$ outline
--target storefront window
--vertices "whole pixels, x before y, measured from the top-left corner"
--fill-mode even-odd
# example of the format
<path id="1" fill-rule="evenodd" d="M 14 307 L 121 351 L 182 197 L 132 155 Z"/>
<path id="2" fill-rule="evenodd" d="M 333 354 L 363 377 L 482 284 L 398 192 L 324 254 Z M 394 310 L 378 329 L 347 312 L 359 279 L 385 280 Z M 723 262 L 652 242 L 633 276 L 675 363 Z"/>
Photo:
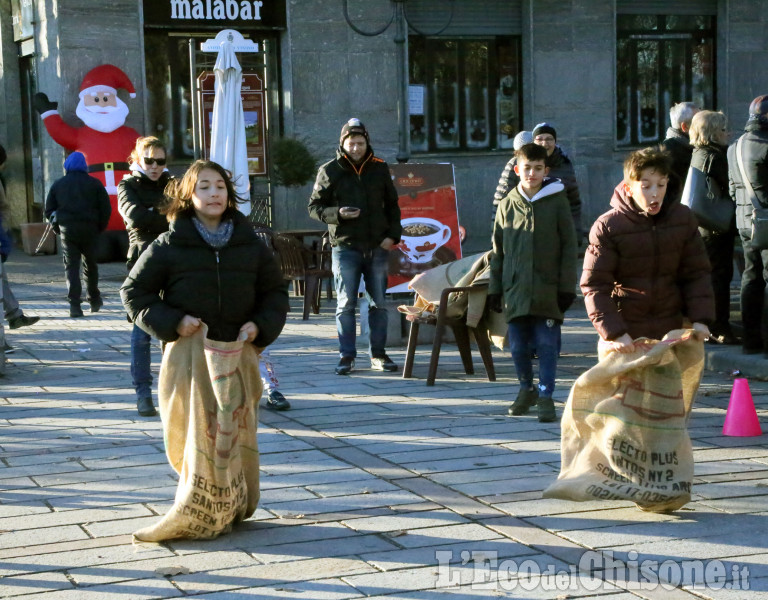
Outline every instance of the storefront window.
<path id="1" fill-rule="evenodd" d="M 188 37 L 170 36 L 165 31 L 145 31 L 145 45 L 148 116 L 152 133 L 163 140 L 175 161 L 188 162 L 194 158 L 194 134 L 190 76 L 189 45 Z"/>
<path id="2" fill-rule="evenodd" d="M 521 123 L 519 38 L 501 37 L 486 39 L 453 39 L 410 36 L 409 41 L 409 101 L 411 148 L 412 152 L 422 152 L 446 150 L 485 150 L 499 148 L 510 148 Z"/>
<path id="3" fill-rule="evenodd" d="M 680 101 L 691 101 L 702 107 L 715 107 L 715 29 L 714 18 L 709 16 L 617 15 L 617 46 L 616 137 L 619 146 L 629 146 L 653 143 L 663 140 L 669 123 L 669 108 Z"/>

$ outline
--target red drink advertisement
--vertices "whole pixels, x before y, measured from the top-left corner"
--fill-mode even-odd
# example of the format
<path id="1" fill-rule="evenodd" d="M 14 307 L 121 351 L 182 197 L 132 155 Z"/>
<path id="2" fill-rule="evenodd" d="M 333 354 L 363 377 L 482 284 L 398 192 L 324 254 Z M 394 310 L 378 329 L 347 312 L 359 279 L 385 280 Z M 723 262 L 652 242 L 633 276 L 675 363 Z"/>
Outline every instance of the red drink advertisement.
<path id="1" fill-rule="evenodd" d="M 439 265 L 454 261 L 462 257 L 456 194 L 453 165 L 448 163 L 434 164 L 417 164 L 407 163 L 390 165 L 393 182 L 398 193 L 403 230 L 401 242 L 390 253 L 388 287 L 388 293 L 407 292 L 409 283 L 414 276 Z"/>

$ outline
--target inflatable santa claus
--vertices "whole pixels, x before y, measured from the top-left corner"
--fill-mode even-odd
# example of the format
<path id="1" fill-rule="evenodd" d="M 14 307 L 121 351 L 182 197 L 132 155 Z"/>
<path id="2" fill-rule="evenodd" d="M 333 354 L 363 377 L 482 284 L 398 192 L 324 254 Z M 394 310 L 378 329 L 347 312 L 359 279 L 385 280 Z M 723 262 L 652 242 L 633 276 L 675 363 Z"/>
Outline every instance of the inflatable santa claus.
<path id="1" fill-rule="evenodd" d="M 65 123 L 57 110 L 58 103 L 50 101 L 44 93 L 35 94 L 32 105 L 40 114 L 47 131 L 58 144 L 71 151 L 78 151 L 84 153 L 90 174 L 101 181 L 109 194 L 112 210 L 108 226 L 100 245 L 99 261 L 124 260 L 127 250 L 127 238 L 124 224 L 117 208 L 117 185 L 129 170 L 128 158 L 140 133 L 124 124 L 130 109 L 117 95 L 117 89 L 125 89 L 133 99 L 137 96 L 129 77 L 119 68 L 110 64 L 104 64 L 94 68 L 86 74 L 81 84 L 76 114 L 86 127 L 74 127 Z"/>

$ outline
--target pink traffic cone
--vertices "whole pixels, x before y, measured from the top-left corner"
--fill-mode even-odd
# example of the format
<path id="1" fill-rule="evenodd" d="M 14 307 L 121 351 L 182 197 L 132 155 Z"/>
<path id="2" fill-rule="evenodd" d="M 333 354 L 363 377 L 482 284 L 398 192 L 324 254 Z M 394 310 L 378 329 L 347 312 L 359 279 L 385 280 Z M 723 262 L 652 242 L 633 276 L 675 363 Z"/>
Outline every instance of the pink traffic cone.
<path id="1" fill-rule="evenodd" d="M 761 436 L 762 432 L 747 379 L 743 378 L 735 378 L 723 428 L 723 435 L 727 436 L 748 437 Z"/>

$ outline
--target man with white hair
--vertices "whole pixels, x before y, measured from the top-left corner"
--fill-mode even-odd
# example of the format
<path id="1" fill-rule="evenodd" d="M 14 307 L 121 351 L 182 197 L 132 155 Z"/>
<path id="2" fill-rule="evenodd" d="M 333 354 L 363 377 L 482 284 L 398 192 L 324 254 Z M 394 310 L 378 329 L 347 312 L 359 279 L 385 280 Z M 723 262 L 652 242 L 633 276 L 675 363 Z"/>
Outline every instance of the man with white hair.
<path id="1" fill-rule="evenodd" d="M 677 195 L 681 195 L 691 161 L 693 147 L 690 143 L 689 136 L 691 121 L 700 108 L 692 102 L 680 102 L 670 107 L 670 126 L 667 130 L 665 139 L 661 144 L 663 148 L 669 152 L 673 160 L 672 169 L 673 178 L 676 182 L 673 189 Z"/>

